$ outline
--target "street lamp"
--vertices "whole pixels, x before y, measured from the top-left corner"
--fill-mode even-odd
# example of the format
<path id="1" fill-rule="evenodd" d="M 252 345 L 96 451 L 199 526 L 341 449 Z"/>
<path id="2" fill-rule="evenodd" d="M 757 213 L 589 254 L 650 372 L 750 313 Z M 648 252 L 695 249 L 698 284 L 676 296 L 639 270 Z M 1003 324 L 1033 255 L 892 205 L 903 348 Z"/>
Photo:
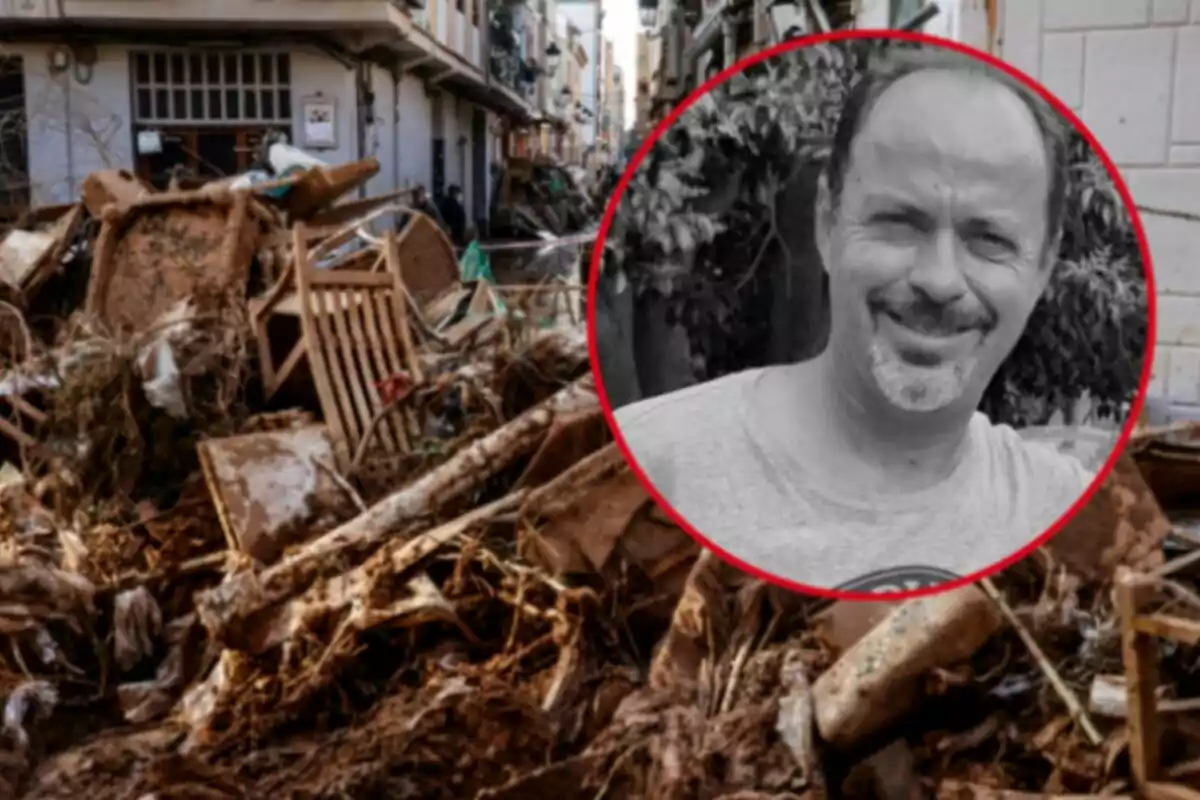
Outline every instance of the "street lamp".
<path id="1" fill-rule="evenodd" d="M 551 42 L 545 50 L 545 60 L 547 71 L 551 74 L 555 73 L 560 62 L 561 55 L 561 51 L 556 42 Z"/>

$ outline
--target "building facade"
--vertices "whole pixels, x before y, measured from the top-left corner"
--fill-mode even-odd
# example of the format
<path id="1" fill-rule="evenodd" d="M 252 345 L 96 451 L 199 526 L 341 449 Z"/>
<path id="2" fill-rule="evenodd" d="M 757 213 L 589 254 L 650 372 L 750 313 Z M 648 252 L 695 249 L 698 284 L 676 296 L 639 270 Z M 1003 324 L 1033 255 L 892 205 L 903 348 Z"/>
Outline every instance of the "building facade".
<path id="1" fill-rule="evenodd" d="M 585 88 L 584 82 L 589 62 L 587 51 L 583 43 L 583 34 L 575 25 L 563 19 L 568 33 L 567 68 L 567 87 L 568 141 L 565 157 L 566 162 L 572 165 L 581 165 L 583 161 L 587 134 L 590 129 L 590 121 L 584 113 L 583 101 Z"/>
<path id="2" fill-rule="evenodd" d="M 603 14 L 599 0 L 558 0 L 558 13 L 576 32 L 576 40 L 583 51 L 585 57 L 581 71 L 579 91 L 576 97 L 576 109 L 586 120 L 580 123 L 580 133 L 585 159 L 595 148 L 599 125 L 599 100 L 602 96 L 604 57 L 602 41 Z"/>
<path id="3" fill-rule="evenodd" d="M 625 76 L 623 71 L 618 67 L 614 67 L 613 74 L 613 83 L 607 105 L 609 132 L 610 152 L 614 162 L 620 162 L 623 157 L 627 141 L 626 132 L 626 114 L 625 109 L 626 97 Z"/>
<path id="4" fill-rule="evenodd" d="M 597 144 L 593 160 L 595 164 L 610 163 L 617 144 L 614 140 L 612 104 L 616 85 L 619 79 L 619 72 L 614 62 L 614 52 L 613 43 L 605 37 L 602 41 L 602 70 L 600 87 L 595 108 L 597 119 Z"/>
<path id="5" fill-rule="evenodd" d="M 651 118 L 651 86 L 657 66 L 657 54 L 652 47 L 653 41 L 648 33 L 640 32 L 637 37 L 635 61 L 635 96 L 633 128 L 637 138 L 644 138 L 652 131 Z"/>
<path id="6" fill-rule="evenodd" d="M 521 13 L 488 20 L 485 0 L 428 0 L 417 7 L 378 0 L 248 3 L 231 0 L 156 0 L 111 4 L 74 0 L 28 2 L 0 5 L 0 87 L 9 118 L 0 135 L 0 155 L 9 170 L 24 168 L 25 203 L 37 206 L 72 201 L 87 173 L 104 168 L 126 168 L 161 186 L 170 171 L 182 168 L 200 177 L 218 177 L 246 170 L 254 158 L 255 144 L 268 131 L 283 131 L 296 145 L 331 163 L 374 157 L 382 167 L 365 191 L 373 193 L 419 184 L 437 192 L 454 183 L 463 188 L 468 209 L 477 218 L 486 217 L 495 163 L 503 158 L 503 132 L 538 120 L 530 70 L 508 68 L 524 57 L 525 21 Z M 13 164 L 17 138 L 25 140 L 24 164 Z"/>

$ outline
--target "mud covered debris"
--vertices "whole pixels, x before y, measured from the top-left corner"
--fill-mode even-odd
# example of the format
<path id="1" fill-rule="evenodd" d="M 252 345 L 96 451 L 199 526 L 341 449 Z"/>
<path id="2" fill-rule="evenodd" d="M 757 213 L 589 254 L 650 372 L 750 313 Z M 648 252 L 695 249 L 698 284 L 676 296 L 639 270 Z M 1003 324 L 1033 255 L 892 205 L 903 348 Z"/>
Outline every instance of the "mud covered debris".
<path id="1" fill-rule="evenodd" d="M 578 264 L 536 285 L 465 281 L 442 229 L 396 196 L 337 202 L 379 165 L 324 165 L 310 158 L 289 175 L 254 174 L 198 190 L 159 193 L 115 172 L 88 179 L 81 203 L 36 217 L 0 250 L 18 347 L 3 378 L 0 508 L 0 796 L 19 798 L 606 798 L 751 799 L 1177 797 L 1200 780 L 1200 720 L 1194 652 L 1200 637 L 1200 536 L 1189 532 L 1200 431 L 1145 431 L 1090 507 L 1055 542 L 987 583 L 916 601 L 847 604 L 797 596 L 757 582 L 698 549 L 643 492 L 610 439 L 591 380 L 578 308 Z"/>

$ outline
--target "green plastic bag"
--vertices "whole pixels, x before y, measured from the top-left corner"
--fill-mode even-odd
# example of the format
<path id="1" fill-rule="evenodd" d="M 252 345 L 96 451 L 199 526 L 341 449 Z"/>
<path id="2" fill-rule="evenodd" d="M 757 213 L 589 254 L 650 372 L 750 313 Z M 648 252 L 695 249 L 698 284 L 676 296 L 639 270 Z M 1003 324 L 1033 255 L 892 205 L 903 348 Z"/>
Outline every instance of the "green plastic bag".
<path id="1" fill-rule="evenodd" d="M 472 241 L 463 254 L 460 260 L 460 278 L 464 283 L 468 283 L 482 280 L 494 285 L 495 281 L 488 256 L 481 248 L 478 241 Z"/>
<path id="2" fill-rule="evenodd" d="M 482 281 L 492 286 L 497 285 L 491 266 L 489 257 L 482 249 L 477 241 L 472 241 L 465 250 L 460 260 L 460 278 L 464 284 Z M 502 300 L 497 296 L 496 301 L 497 311 L 502 314 L 508 312 Z"/>

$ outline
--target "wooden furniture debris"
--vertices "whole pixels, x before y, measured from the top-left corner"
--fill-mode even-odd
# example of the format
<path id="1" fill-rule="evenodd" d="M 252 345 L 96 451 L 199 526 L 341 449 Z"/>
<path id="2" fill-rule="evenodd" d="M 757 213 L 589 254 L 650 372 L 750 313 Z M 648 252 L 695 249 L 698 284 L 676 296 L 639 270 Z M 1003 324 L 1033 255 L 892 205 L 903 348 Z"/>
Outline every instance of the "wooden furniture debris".
<path id="1" fill-rule="evenodd" d="M 298 225 L 293 229 L 289 246 L 289 258 L 285 271 L 264 294 L 251 300 L 249 304 L 251 323 L 257 343 L 265 395 L 269 400 L 292 382 L 301 380 L 300 368 L 308 366 L 305 360 L 305 341 L 300 330 L 301 304 L 296 278 L 298 252 L 310 268 L 326 259 L 338 249 L 355 238 L 364 219 L 356 219 L 324 238 L 313 248 L 309 249 L 313 239 L 309 225 Z M 382 265 L 389 276 L 402 276 L 402 270 L 394 247 L 386 246 L 387 238 L 381 253 L 371 246 L 356 250 L 325 264 L 324 272 L 349 270 L 375 273 Z M 408 303 L 413 303 L 401 281 L 400 285 Z"/>
<path id="2" fill-rule="evenodd" d="M 305 243 L 304 224 L 295 226 L 295 274 L 304 349 L 326 423 L 332 436 L 340 467 L 348 468 L 365 437 L 372 437 L 371 452 L 391 456 L 405 454 L 409 448 L 409 431 L 403 414 L 390 412 L 381 398 L 379 387 L 395 376 L 405 372 L 415 384 L 422 380 L 422 371 L 409 330 L 408 299 L 390 231 L 386 272 L 313 269 Z"/>
<path id="3" fill-rule="evenodd" d="M 0 237 L 0 280 L 10 291 L 17 303 L 23 307 L 27 306 L 29 301 L 55 273 L 74 240 L 84 218 L 84 207 L 80 204 L 54 207 L 52 216 L 44 214 L 32 224 L 30 230 L 12 229 Z"/>
<path id="4" fill-rule="evenodd" d="M 257 197 L 285 209 L 292 221 L 308 220 L 315 214 L 325 209 L 346 193 L 362 186 L 379 172 L 380 165 L 377 159 L 368 158 L 363 160 L 332 166 L 315 166 L 271 182 L 254 186 L 251 191 Z M 277 191 L 286 188 L 286 193 Z"/>
<path id="5" fill-rule="evenodd" d="M 1046 543 L 1045 547 L 1057 564 L 1088 580 L 1100 580 L 1109 575 L 1121 564 L 1141 571 L 1158 567 L 1163 561 L 1162 546 L 1171 530 L 1171 524 L 1133 457 L 1126 452 L 1120 455 L 1113 469 L 1089 502 L 1067 522 L 1063 529 Z"/>
<path id="6" fill-rule="evenodd" d="M 1200 508 L 1200 422 L 1183 422 L 1155 430 L 1150 428 L 1131 437 L 1127 451 L 1133 455 L 1147 484 L 1163 506 L 1178 508 Z"/>
<path id="7" fill-rule="evenodd" d="M 344 517 L 352 516 L 354 508 L 333 475 L 334 449 L 328 432 L 323 425 L 306 425 L 301 427 L 267 430 L 200 442 L 197 446 L 200 464 L 230 550 L 244 553 L 262 563 L 273 563 L 288 545 L 320 533 Z"/>
<path id="8" fill-rule="evenodd" d="M 1162 731 L 1158 694 L 1160 680 L 1159 663 L 1159 639 L 1166 639 L 1191 648 L 1200 645 L 1200 620 L 1162 613 L 1146 613 L 1145 608 L 1158 591 L 1156 576 L 1168 574 L 1174 569 L 1171 562 L 1149 575 L 1123 567 L 1117 573 L 1115 591 L 1117 611 L 1121 627 L 1122 653 L 1125 669 L 1126 713 L 1131 771 L 1138 795 L 1149 800 L 1200 800 L 1200 791 L 1164 780 L 1161 744 Z M 1191 555 L 1181 557 L 1177 562 L 1197 560 Z"/>
<path id="9" fill-rule="evenodd" d="M 349 223 L 361 221 L 365 217 L 382 208 L 400 203 L 407 204 L 414 192 L 410 187 L 392 192 L 363 199 L 340 202 L 320 212 L 307 221 L 310 237 L 322 237 L 334 232 Z"/>
<path id="10" fill-rule="evenodd" d="M 428 216 L 416 211 L 410 211 L 408 220 L 399 234 L 396 244 L 397 256 L 402 267 L 402 274 L 408 290 L 419 303 L 423 304 L 440 295 L 456 284 L 459 279 L 458 261 L 452 243 L 438 224 Z"/>
<path id="11" fill-rule="evenodd" d="M 85 309 L 106 324 L 113 332 L 138 332 L 181 300 L 190 296 L 244 295 L 251 264 L 260 237 L 261 223 L 269 220 L 264 210 L 247 192 L 200 192 L 154 194 L 122 208 L 108 206 L 96 244 Z"/>
<path id="12" fill-rule="evenodd" d="M 545 327 L 577 325 L 587 313 L 580 314 L 580 297 L 585 297 L 586 286 L 560 278 L 555 278 L 536 284 L 499 284 L 493 288 L 507 306 L 520 310 L 537 325 Z"/>
<path id="13" fill-rule="evenodd" d="M 498 343 L 507 344 L 509 339 L 500 301 L 492 285 L 484 281 L 478 281 L 458 285 L 435 300 L 424 309 L 427 319 L 438 321 L 437 332 L 448 346 L 455 349 L 465 346 L 468 342 L 477 346 Z"/>
<path id="14" fill-rule="evenodd" d="M 15 442 L 22 447 L 34 449 L 40 446 L 40 442 L 30 430 L 35 430 L 47 420 L 47 414 L 26 399 L 15 393 L 0 398 L 0 434 Z"/>
<path id="15" fill-rule="evenodd" d="M 103 218 L 106 207 L 113 205 L 123 209 L 153 194 L 153 189 L 127 170 L 107 169 L 88 174 L 84 179 L 81 186 L 82 203 L 90 215 L 98 219 Z"/>

